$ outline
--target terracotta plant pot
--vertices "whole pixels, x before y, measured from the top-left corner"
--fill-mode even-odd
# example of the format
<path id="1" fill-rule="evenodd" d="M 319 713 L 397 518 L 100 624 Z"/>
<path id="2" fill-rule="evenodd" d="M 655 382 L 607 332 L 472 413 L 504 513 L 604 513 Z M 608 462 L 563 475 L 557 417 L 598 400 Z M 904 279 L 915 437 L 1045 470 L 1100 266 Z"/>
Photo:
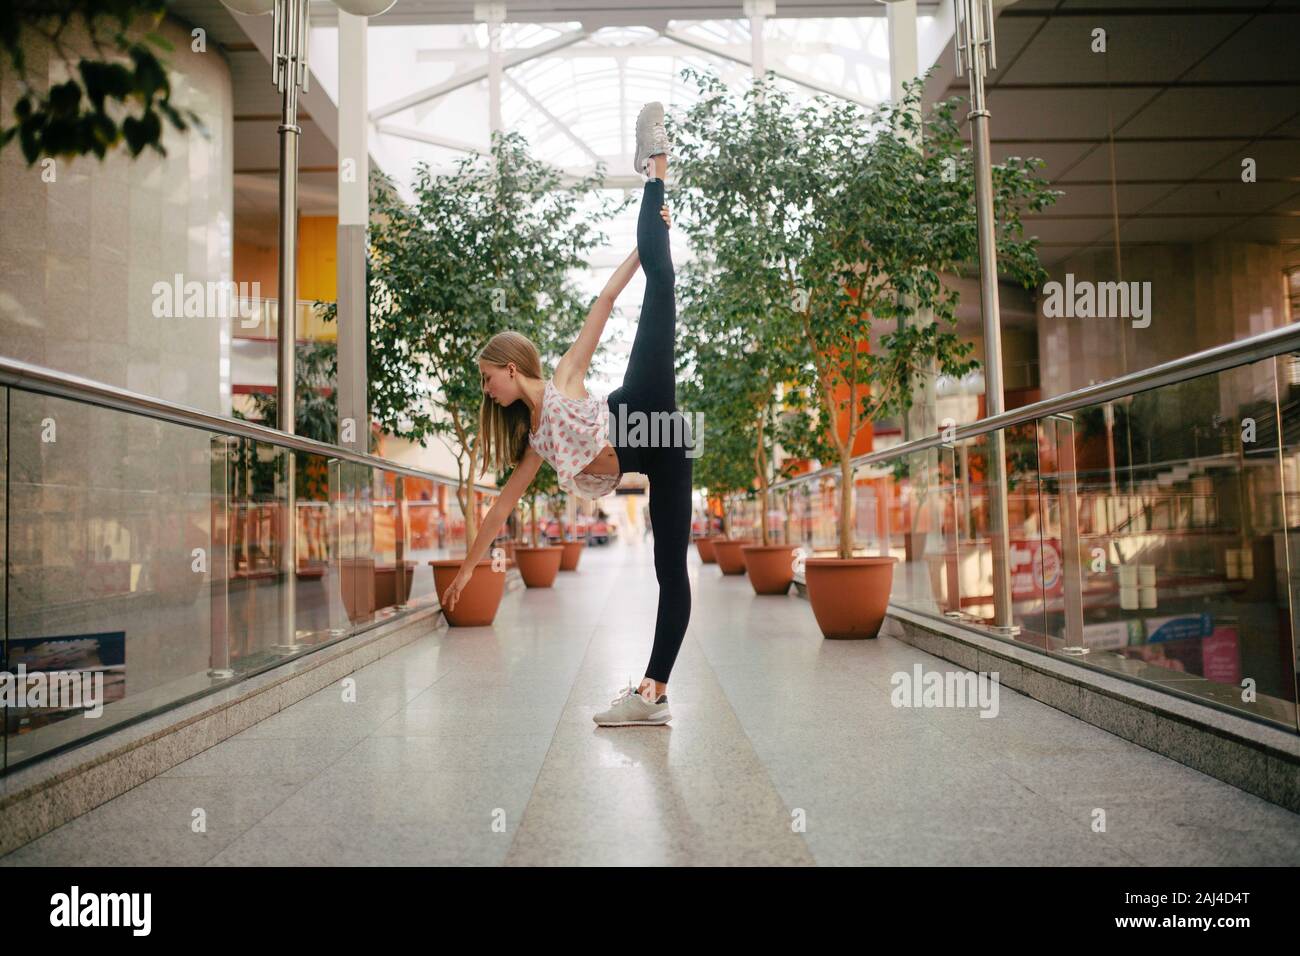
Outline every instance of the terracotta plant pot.
<path id="1" fill-rule="evenodd" d="M 742 547 L 759 543 L 751 539 L 732 539 L 718 538 L 713 543 L 714 551 L 717 564 L 723 574 L 745 574 L 745 564 L 741 551 Z"/>
<path id="2" fill-rule="evenodd" d="M 747 574 L 756 594 L 767 595 L 783 595 L 787 593 L 794 578 L 794 553 L 797 546 L 784 544 L 760 545 L 744 545 L 740 550 Z"/>
<path id="3" fill-rule="evenodd" d="M 536 547 L 527 547 L 517 545 L 514 550 L 516 562 L 525 583 L 530 588 L 547 588 L 552 586 L 559 571 L 564 549 L 563 545 L 551 545 Z"/>
<path id="4" fill-rule="evenodd" d="M 694 539 L 702 562 L 706 564 L 711 563 L 716 563 L 716 558 L 713 545 L 714 541 L 713 537 L 702 537 Z"/>
<path id="5" fill-rule="evenodd" d="M 804 563 L 807 592 L 816 620 L 826 639 L 860 639 L 876 637 L 885 616 L 892 586 L 894 566 L 898 559 L 893 557 L 857 557 L 848 559 L 832 558 L 807 558 Z"/>
<path id="6" fill-rule="evenodd" d="M 395 606 L 398 602 L 396 567 L 391 565 L 376 566 L 375 573 L 375 608 L 382 608 Z M 403 561 L 405 582 L 401 597 L 404 601 L 409 599 L 415 566 L 415 562 Z"/>
<path id="7" fill-rule="evenodd" d="M 340 586 L 344 607 L 351 623 L 358 623 L 369 619 L 376 609 L 375 598 L 375 563 L 373 557 L 339 558 Z"/>
<path id="8" fill-rule="evenodd" d="M 444 614 L 450 626 L 486 626 L 492 623 L 503 595 L 506 575 L 503 571 L 494 571 L 490 559 L 484 558 L 476 565 L 453 610 L 444 610 Z M 429 560 L 434 574 L 436 594 L 439 600 L 454 580 L 464 559 L 458 558 Z"/>
<path id="9" fill-rule="evenodd" d="M 572 571 L 576 570 L 581 556 L 582 550 L 585 546 L 585 542 L 580 540 L 565 541 L 562 545 L 563 552 L 559 570 L 566 571 Z"/>

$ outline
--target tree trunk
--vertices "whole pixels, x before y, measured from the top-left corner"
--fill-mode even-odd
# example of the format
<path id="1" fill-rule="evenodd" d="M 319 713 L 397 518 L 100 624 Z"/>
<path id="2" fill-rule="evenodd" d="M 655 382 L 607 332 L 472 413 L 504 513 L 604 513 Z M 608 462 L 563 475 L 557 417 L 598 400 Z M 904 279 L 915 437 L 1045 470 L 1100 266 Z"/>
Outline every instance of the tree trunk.
<path id="1" fill-rule="evenodd" d="M 840 486 L 841 494 L 839 557 L 845 559 L 852 557 L 853 543 L 853 530 L 855 525 L 854 504 L 855 499 L 853 478 L 854 472 L 851 456 L 846 454 L 841 457 L 841 471 Z"/>
<path id="2" fill-rule="evenodd" d="M 462 480 L 458 485 L 457 497 L 460 504 L 465 523 L 465 534 L 466 556 L 475 539 L 477 522 L 475 520 L 474 510 L 471 504 L 473 488 Z"/>
<path id="3" fill-rule="evenodd" d="M 760 417 L 758 430 L 758 442 L 756 454 L 757 470 L 760 488 L 759 502 L 761 511 L 760 518 L 760 544 L 765 545 L 769 544 L 768 512 L 769 508 L 767 466 L 765 451 L 765 439 L 764 418 Z"/>

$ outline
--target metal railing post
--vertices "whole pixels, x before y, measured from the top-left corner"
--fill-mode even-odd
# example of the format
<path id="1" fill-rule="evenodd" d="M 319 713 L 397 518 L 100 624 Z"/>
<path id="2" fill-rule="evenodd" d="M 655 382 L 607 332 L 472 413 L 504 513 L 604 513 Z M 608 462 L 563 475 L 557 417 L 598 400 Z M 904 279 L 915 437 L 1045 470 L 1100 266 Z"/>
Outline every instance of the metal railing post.
<path id="1" fill-rule="evenodd" d="M 231 536 L 230 493 L 233 449 L 240 440 L 230 436 L 215 435 L 209 440 L 211 488 L 209 555 L 209 591 L 210 667 L 207 675 L 214 680 L 226 680 L 235 676 L 230 659 L 229 624 L 230 620 L 229 605 L 230 570 L 232 565 Z"/>
<path id="2" fill-rule="evenodd" d="M 400 475 L 394 475 L 395 499 L 394 531 L 395 541 L 395 608 L 406 609 L 409 596 L 407 590 L 405 568 L 405 545 L 407 534 L 407 506 L 404 485 L 404 478 Z"/>
<path id="3" fill-rule="evenodd" d="M 959 494 L 958 459 L 955 445 L 948 443 L 941 445 L 941 454 L 947 456 L 951 479 L 949 497 L 952 514 L 953 544 L 953 557 L 951 561 L 945 561 L 945 569 L 950 607 L 945 610 L 945 617 L 962 618 L 960 578 L 961 574 L 961 562 L 960 539 L 965 522 Z"/>
<path id="4" fill-rule="evenodd" d="M 1063 590 L 1065 619 L 1063 652 L 1078 655 L 1088 654 L 1088 649 L 1083 639 L 1082 575 L 1078 521 L 1078 506 L 1073 417 L 1067 414 L 1052 415 L 1057 456 L 1058 500 L 1061 521 Z"/>

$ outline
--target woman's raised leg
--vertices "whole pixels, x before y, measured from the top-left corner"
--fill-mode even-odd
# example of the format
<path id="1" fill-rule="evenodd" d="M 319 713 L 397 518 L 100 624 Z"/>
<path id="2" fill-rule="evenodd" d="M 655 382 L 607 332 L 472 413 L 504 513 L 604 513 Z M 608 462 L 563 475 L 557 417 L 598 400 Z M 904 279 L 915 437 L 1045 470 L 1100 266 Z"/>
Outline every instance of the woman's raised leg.
<path id="1" fill-rule="evenodd" d="M 662 177 L 645 182 L 637 229 L 638 253 L 646 284 L 641 311 L 621 395 L 631 404 L 645 410 L 672 411 L 675 407 L 675 344 L 676 322 L 675 275 L 668 236 L 669 228 L 659 214 L 664 203 L 665 187 Z"/>

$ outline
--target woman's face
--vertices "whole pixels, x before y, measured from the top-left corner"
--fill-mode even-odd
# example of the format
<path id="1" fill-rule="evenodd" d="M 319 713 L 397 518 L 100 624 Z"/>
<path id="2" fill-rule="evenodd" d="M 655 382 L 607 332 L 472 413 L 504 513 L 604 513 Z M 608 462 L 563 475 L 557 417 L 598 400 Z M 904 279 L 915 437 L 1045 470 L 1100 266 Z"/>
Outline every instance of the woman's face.
<path id="1" fill-rule="evenodd" d="M 522 396 L 518 377 L 511 377 L 512 365 L 498 366 L 480 359 L 479 363 L 485 395 L 502 406 L 510 406 Z"/>

